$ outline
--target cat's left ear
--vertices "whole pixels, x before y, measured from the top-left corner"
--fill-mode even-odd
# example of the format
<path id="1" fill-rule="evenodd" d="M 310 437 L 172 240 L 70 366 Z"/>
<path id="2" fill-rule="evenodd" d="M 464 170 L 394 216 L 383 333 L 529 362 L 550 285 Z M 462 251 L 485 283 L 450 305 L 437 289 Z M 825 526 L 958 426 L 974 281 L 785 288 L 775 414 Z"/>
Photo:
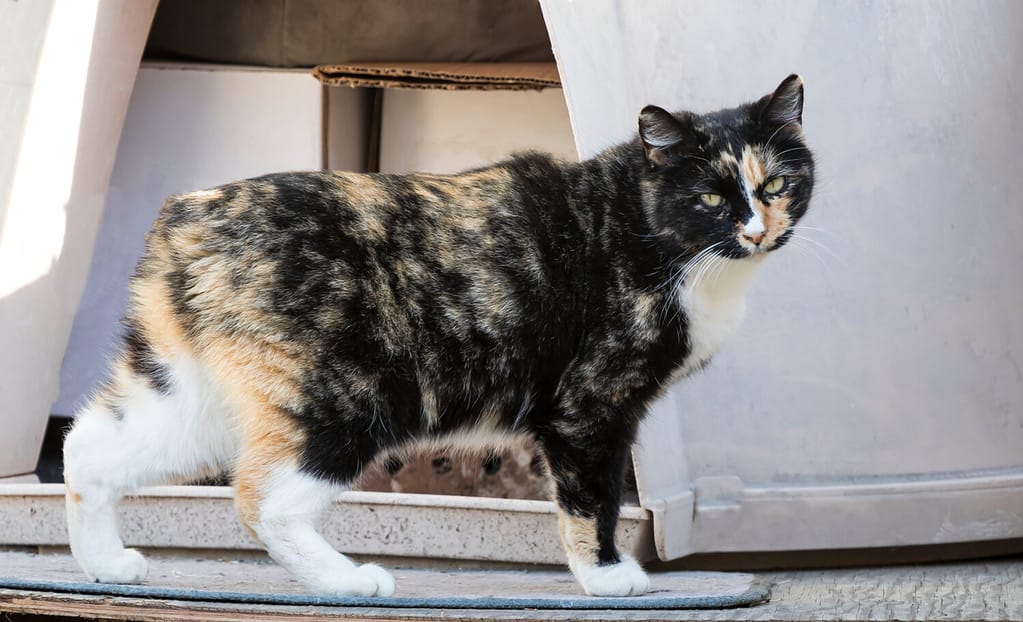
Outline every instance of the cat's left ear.
<path id="1" fill-rule="evenodd" d="M 782 81 L 773 94 L 763 97 L 760 102 L 760 124 L 773 126 L 798 125 L 802 124 L 803 96 L 803 80 L 798 74 L 792 74 Z"/>
<path id="2" fill-rule="evenodd" d="M 690 135 L 688 128 L 675 116 L 660 107 L 649 105 L 642 109 L 639 116 L 639 134 L 645 150 L 647 161 L 653 166 L 658 166 L 666 164 L 675 148 L 684 142 Z"/>

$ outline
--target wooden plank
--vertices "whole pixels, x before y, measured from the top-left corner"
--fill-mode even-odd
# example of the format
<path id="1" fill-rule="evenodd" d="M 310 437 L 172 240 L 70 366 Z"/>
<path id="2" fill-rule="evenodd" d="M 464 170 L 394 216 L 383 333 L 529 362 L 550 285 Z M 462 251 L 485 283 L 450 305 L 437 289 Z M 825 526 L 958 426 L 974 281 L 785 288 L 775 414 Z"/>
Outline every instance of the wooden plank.
<path id="1" fill-rule="evenodd" d="M 27 592 L 21 593 L 0 590 L 0 611 L 7 613 L 45 615 L 58 615 L 89 618 L 119 620 L 161 621 L 170 620 L 207 620 L 213 622 L 239 622 L 247 620 L 319 620 L 336 619 L 343 616 L 309 615 L 303 611 L 258 611 L 229 606 L 220 607 L 215 604 L 176 603 L 171 601 L 151 601 L 139 599 L 107 599 L 97 597 L 66 595 L 58 599 L 49 594 Z M 345 617 L 351 620 L 373 619 L 361 617 Z"/>

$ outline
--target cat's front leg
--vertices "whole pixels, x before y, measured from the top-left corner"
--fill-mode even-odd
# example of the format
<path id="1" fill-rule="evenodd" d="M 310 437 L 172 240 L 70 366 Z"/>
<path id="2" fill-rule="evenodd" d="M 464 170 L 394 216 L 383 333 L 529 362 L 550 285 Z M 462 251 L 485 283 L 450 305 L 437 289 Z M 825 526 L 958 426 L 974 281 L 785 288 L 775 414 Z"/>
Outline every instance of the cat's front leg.
<path id="1" fill-rule="evenodd" d="M 625 596 L 643 594 L 649 590 L 650 582 L 647 575 L 633 558 L 618 551 L 614 541 L 619 512 L 624 467 L 630 451 L 632 433 L 612 424 L 606 427 L 566 416 L 558 419 L 537 433 L 555 485 L 559 517 L 559 530 L 571 570 L 587 594 L 595 596 Z"/>

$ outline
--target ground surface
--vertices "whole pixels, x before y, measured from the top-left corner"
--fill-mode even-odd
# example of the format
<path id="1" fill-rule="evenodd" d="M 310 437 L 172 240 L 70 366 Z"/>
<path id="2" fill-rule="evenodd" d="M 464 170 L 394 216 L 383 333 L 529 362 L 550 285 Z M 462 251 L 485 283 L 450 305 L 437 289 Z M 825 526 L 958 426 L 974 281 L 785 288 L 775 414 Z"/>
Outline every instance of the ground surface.
<path id="1" fill-rule="evenodd" d="M 1002 620 L 1023 622 L 1023 557 L 991 561 L 861 569 L 771 572 L 759 573 L 774 584 L 771 602 L 753 607 L 723 610 L 592 611 L 419 609 L 415 608 L 273 606 L 53 594 L 0 590 L 0 611 L 115 619 L 178 620 L 329 619 L 401 620 L 687 620 Z M 573 591 L 568 573 L 481 570 L 464 572 L 411 570 L 397 570 L 400 596 L 508 594 L 534 593 L 538 590 Z M 264 563 L 156 559 L 152 564 L 150 584 L 215 590 L 257 589 L 282 593 L 301 593 L 301 589 L 278 568 Z M 68 557 L 8 552 L 0 554 L 0 575 L 45 576 L 53 580 L 81 580 Z M 660 575 L 655 581 L 681 585 L 685 575 Z"/>

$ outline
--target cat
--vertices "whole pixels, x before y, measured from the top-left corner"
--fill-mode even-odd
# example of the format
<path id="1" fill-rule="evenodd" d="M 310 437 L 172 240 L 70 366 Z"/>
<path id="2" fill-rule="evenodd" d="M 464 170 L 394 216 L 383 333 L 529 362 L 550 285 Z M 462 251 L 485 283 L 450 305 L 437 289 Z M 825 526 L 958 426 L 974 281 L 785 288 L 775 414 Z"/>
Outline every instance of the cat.
<path id="1" fill-rule="evenodd" d="M 327 544 L 315 529 L 316 516 L 378 456 L 430 439 L 527 434 L 534 436 L 553 482 L 560 534 L 571 570 L 587 594 L 607 596 L 639 595 L 649 589 L 648 577 L 634 559 L 616 549 L 614 538 L 625 468 L 640 419 L 662 388 L 704 366 L 742 318 L 747 283 L 768 253 L 785 245 L 810 203 L 815 167 L 802 130 L 803 82 L 794 74 L 759 101 L 707 114 L 676 113 L 648 105 L 639 115 L 637 137 L 578 164 L 531 152 L 455 176 L 315 172 L 275 174 L 169 198 L 161 209 L 131 283 L 123 346 L 107 382 L 78 414 L 64 444 L 69 539 L 74 556 L 91 580 L 135 584 L 147 577 L 147 562 L 136 550 L 124 548 L 116 523 L 115 503 L 138 486 L 182 482 L 223 472 L 231 473 L 239 519 L 275 560 L 315 594 L 389 597 L 395 589 L 392 576 L 376 564 L 356 564 Z"/>

